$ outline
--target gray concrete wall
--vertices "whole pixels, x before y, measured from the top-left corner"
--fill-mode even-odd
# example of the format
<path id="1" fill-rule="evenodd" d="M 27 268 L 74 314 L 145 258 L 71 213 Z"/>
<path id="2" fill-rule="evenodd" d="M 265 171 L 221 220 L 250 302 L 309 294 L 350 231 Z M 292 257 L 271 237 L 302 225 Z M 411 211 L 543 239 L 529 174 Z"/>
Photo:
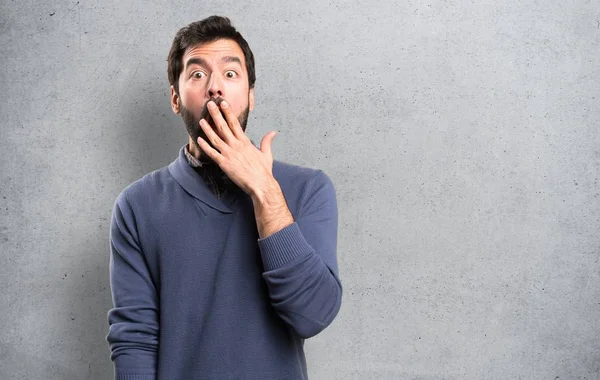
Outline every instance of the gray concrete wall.
<path id="1" fill-rule="evenodd" d="M 248 135 L 257 142 L 271 129 L 280 129 L 272 149 L 277 159 L 324 170 L 336 184 L 339 210 L 339 264 L 345 290 L 343 306 L 334 324 L 305 344 L 312 379 L 600 379 L 600 3 L 596 1 L 501 1 L 467 2 L 383 0 L 372 4 L 332 1 L 238 3 L 230 1 L 178 2 L 65 1 L 43 2 L 4 0 L 0 6 L 1 171 L 0 230 L 0 379 L 110 379 L 113 373 L 108 351 L 106 314 L 111 305 L 108 277 L 109 223 L 114 199 L 126 185 L 173 160 L 187 139 L 182 120 L 170 112 L 165 60 L 175 31 L 187 23 L 214 14 L 228 15 L 250 43 L 257 60 L 257 106 L 248 123 Z"/>

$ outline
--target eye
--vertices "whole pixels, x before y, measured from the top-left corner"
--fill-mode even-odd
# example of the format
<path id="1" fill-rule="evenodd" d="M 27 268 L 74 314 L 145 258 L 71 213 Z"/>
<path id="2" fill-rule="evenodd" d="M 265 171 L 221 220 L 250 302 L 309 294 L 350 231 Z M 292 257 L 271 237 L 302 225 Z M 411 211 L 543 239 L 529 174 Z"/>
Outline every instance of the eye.
<path id="1" fill-rule="evenodd" d="M 205 74 L 201 71 L 196 71 L 192 73 L 192 77 L 197 79 L 201 79 Z"/>
<path id="2" fill-rule="evenodd" d="M 237 73 L 236 72 L 232 70 L 227 70 L 225 74 L 227 78 L 233 79 L 233 78 L 237 77 Z"/>

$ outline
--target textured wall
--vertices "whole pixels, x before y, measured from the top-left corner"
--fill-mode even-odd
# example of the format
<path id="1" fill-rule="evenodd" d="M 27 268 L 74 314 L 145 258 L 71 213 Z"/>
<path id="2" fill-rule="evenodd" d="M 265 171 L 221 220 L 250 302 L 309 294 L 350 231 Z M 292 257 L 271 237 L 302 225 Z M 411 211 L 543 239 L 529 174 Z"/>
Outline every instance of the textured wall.
<path id="1" fill-rule="evenodd" d="M 240 4 L 230 1 L 178 2 L 65 1 L 43 2 L 3 0 L 0 6 L 1 169 L 0 228 L 0 379 L 110 379 L 113 371 L 105 338 L 111 298 L 108 279 L 109 223 L 115 197 L 129 183 L 173 160 L 188 139 L 181 119 L 170 112 L 165 60 L 174 34 L 184 24 L 213 14 L 228 15 L 250 43 L 257 59 L 257 106 L 248 123 L 248 135 L 257 142 L 271 129 L 280 129 L 272 148 L 276 159 L 324 170 L 336 184 L 339 212 L 339 265 L 345 291 L 341 314 L 326 331 L 306 343 L 311 379 L 600 379 L 600 3 L 596 1 L 500 1 L 467 2 L 383 0 L 368 6 L 356 1 L 263 2 Z"/>

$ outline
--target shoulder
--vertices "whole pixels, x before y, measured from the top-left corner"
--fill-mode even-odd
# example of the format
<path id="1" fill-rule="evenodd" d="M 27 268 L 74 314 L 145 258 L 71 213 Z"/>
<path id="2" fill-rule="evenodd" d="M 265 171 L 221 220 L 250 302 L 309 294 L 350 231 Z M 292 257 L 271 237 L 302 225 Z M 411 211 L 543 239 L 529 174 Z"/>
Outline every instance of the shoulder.
<path id="1" fill-rule="evenodd" d="M 115 202 L 119 206 L 136 204 L 144 201 L 148 202 L 156 198 L 156 196 L 169 191 L 168 188 L 173 181 L 172 177 L 168 172 L 167 165 L 161 168 L 148 173 L 131 183 L 121 190 Z"/>
<path id="2" fill-rule="evenodd" d="M 273 165 L 273 175 L 280 184 L 281 186 L 292 187 L 305 187 L 315 182 L 331 182 L 331 179 L 320 169 L 301 166 L 278 160 L 274 160 Z"/>
<path id="3" fill-rule="evenodd" d="M 301 208 L 301 206 L 316 195 L 320 197 L 335 198 L 335 190 L 333 182 L 330 178 L 323 170 L 315 168 L 305 167 L 277 160 L 274 160 L 273 167 L 273 175 L 280 185 L 288 203 L 294 203 L 296 207 Z"/>

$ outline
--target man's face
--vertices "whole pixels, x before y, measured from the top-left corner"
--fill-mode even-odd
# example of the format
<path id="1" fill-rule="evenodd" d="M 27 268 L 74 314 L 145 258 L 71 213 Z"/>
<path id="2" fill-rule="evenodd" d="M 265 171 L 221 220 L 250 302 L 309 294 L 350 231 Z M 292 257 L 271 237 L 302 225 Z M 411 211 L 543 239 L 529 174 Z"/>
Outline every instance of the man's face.
<path id="1" fill-rule="evenodd" d="M 199 44 L 187 49 L 183 57 L 183 70 L 179 78 L 179 94 L 175 93 L 173 86 L 171 86 L 171 105 L 174 112 L 181 114 L 190 138 L 190 150 L 201 152 L 204 159 L 210 160 L 197 144 L 197 138 L 201 137 L 214 148 L 206 136 L 199 123 L 201 118 L 205 118 L 215 130 L 214 124 L 207 108 L 208 101 L 212 100 L 219 104 L 221 100 L 227 100 L 245 132 L 248 114 L 254 107 L 254 90 L 249 88 L 248 79 L 243 52 L 235 41 L 228 39 L 220 39 L 214 42 Z"/>

